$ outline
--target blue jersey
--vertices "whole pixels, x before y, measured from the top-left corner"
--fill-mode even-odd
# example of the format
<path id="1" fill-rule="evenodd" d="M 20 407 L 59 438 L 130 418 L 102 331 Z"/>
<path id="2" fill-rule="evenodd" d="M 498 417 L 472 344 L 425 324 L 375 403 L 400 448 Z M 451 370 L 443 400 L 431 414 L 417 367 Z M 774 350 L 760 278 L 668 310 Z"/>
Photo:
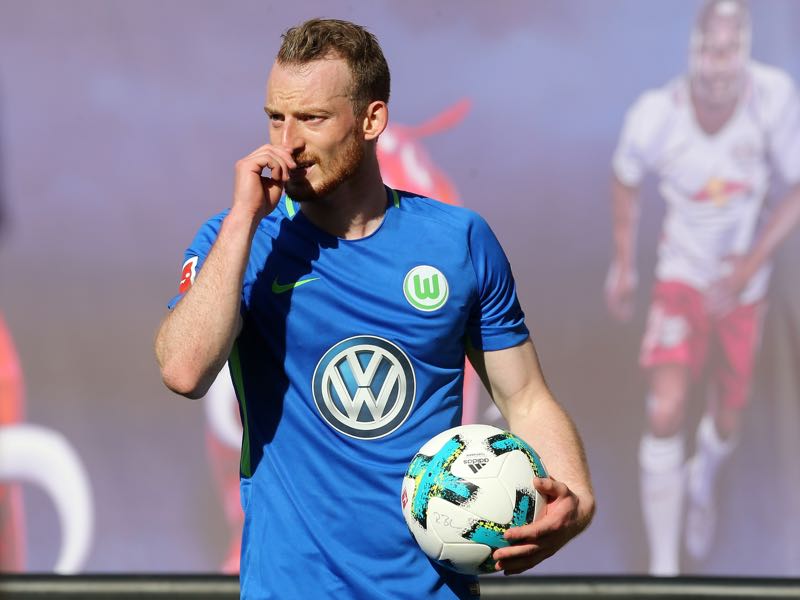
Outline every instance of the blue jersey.
<path id="1" fill-rule="evenodd" d="M 242 598 L 344 598 L 366 599 L 475 598 L 476 579 L 439 568 L 422 553 L 405 524 L 400 503 L 402 480 L 411 457 L 430 437 L 460 423 L 466 340 L 476 348 L 491 351 L 518 345 L 528 337 L 508 261 L 486 222 L 474 212 L 403 192 L 387 190 L 387 211 L 375 233 L 358 240 L 342 240 L 315 227 L 287 197 L 259 224 L 253 241 L 242 290 L 243 329 L 228 360 L 244 428 L 241 461 L 241 494 L 245 517 L 240 576 Z M 213 245 L 226 212 L 206 221 L 186 254 L 184 277 L 193 277 Z"/>

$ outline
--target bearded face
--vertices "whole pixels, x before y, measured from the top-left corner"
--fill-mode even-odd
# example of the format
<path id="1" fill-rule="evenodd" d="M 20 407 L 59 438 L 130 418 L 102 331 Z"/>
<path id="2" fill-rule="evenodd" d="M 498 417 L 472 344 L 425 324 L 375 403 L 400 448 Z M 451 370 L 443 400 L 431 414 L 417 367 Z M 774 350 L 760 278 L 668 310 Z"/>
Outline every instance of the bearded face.
<path id="1" fill-rule="evenodd" d="M 711 107 L 726 105 L 736 102 L 745 87 L 746 67 L 750 54 L 750 34 L 749 21 L 737 2 L 719 2 L 714 4 L 704 16 L 693 34 L 690 52 L 690 74 L 692 90 L 696 98 Z"/>
<path id="2" fill-rule="evenodd" d="M 311 201 L 327 196 L 356 173 L 363 160 L 365 151 L 363 141 L 359 136 L 359 130 L 354 128 L 350 135 L 338 145 L 323 152 L 319 150 L 309 149 L 304 150 L 294 158 L 299 167 L 290 173 L 290 178 L 285 187 L 287 193 L 291 198 L 300 202 Z"/>
<path id="3" fill-rule="evenodd" d="M 283 147 L 291 153 L 297 165 L 289 174 L 289 179 L 285 184 L 285 191 L 293 199 L 299 201 L 311 201 L 327 196 L 356 174 L 364 159 L 367 143 L 364 137 L 363 118 L 358 118 L 354 112 L 352 97 L 352 78 L 347 62 L 334 56 L 298 65 L 277 63 L 273 66 L 268 84 L 266 110 L 270 120 L 270 144 Z"/>

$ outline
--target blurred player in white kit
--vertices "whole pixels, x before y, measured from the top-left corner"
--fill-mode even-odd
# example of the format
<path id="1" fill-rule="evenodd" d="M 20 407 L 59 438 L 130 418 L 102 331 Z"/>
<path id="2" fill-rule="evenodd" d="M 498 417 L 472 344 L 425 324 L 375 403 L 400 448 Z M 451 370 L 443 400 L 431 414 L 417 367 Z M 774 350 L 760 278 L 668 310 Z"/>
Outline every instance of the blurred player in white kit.
<path id="1" fill-rule="evenodd" d="M 659 244 L 655 286 L 639 362 L 648 374 L 647 428 L 641 440 L 639 454 L 642 509 L 650 551 L 649 572 L 654 575 L 676 575 L 680 570 L 681 524 L 685 512 L 685 546 L 695 560 L 703 559 L 711 548 L 715 523 L 715 482 L 720 467 L 736 446 L 742 411 L 747 402 L 769 275 L 769 258 L 800 219 L 800 101 L 794 84 L 786 73 L 750 59 L 751 24 L 747 4 L 738 0 L 709 0 L 703 3 L 691 36 L 689 72 L 658 89 L 645 92 L 628 111 L 613 161 L 613 259 L 605 285 L 608 309 L 620 321 L 631 317 L 636 279 L 635 251 L 639 188 L 646 173 L 655 173 L 667 209 Z M 696 432 L 695 454 L 685 462 L 685 412 L 692 385 L 705 373 L 710 381 L 708 405 Z M 774 172 L 783 180 L 787 190 L 762 224 L 762 207 Z"/>

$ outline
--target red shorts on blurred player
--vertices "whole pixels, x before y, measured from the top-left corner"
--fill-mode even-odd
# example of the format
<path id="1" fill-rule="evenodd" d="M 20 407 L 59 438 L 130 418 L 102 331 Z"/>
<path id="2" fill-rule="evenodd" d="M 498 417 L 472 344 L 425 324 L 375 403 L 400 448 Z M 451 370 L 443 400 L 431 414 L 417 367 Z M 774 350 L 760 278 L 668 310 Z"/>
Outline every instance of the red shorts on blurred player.
<path id="1" fill-rule="evenodd" d="M 0 572 L 19 572 L 25 570 L 25 543 L 23 502 L 21 485 L 14 483 L 0 483 Z M 23 393 L 22 372 L 18 357 L 10 333 L 0 312 L 0 426 L 17 424 L 23 420 Z"/>
<path id="2" fill-rule="evenodd" d="M 680 364 L 688 367 L 693 378 L 697 379 L 706 367 L 719 393 L 720 400 L 726 405 L 732 407 L 742 407 L 747 403 L 754 362 L 755 349 L 758 343 L 763 302 L 738 306 L 720 318 L 708 315 L 702 293 L 688 285 L 673 281 L 656 282 L 640 356 L 641 367 L 648 368 L 666 364 Z"/>

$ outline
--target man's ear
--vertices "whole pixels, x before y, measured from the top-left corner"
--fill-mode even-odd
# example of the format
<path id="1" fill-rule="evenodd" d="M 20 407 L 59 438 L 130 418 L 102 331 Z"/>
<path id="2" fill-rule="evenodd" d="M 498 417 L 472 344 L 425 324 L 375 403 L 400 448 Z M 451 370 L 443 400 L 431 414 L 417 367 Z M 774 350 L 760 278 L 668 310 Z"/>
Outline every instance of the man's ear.
<path id="1" fill-rule="evenodd" d="M 373 101 L 367 106 L 363 120 L 363 125 L 364 139 L 368 141 L 376 139 L 385 129 L 388 123 L 388 107 L 386 103 L 382 101 Z"/>

